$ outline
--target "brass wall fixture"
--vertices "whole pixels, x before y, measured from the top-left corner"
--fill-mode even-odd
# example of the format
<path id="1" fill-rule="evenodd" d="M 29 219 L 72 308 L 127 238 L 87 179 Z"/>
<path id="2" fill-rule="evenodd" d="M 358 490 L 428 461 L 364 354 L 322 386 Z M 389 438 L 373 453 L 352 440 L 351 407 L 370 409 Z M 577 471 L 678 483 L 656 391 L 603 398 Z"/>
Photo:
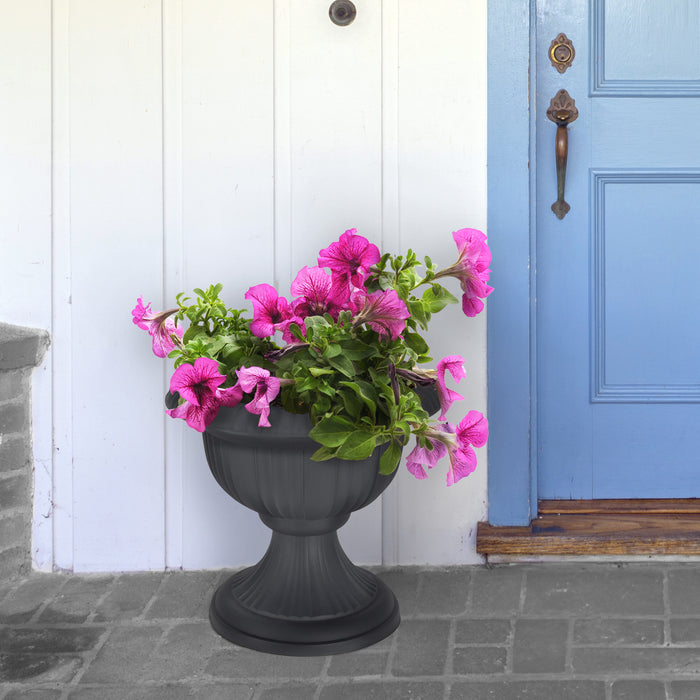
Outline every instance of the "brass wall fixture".
<path id="1" fill-rule="evenodd" d="M 559 73 L 564 73 L 574 60 L 575 54 L 574 46 L 564 33 L 560 33 L 552 42 L 549 49 L 549 57 L 552 64 Z"/>
<path id="2" fill-rule="evenodd" d="M 570 211 L 570 205 L 564 200 L 566 171 L 568 155 L 568 125 L 577 119 L 578 111 L 575 106 L 575 102 L 570 96 L 566 90 L 562 89 L 552 99 L 546 113 L 548 118 L 557 125 L 555 140 L 555 155 L 557 179 L 557 201 L 550 207 L 560 221 Z"/>
<path id="3" fill-rule="evenodd" d="M 339 26 L 346 26 L 353 22 L 357 13 L 355 5 L 349 0 L 335 0 L 330 6 L 329 11 L 329 15 L 332 22 Z"/>

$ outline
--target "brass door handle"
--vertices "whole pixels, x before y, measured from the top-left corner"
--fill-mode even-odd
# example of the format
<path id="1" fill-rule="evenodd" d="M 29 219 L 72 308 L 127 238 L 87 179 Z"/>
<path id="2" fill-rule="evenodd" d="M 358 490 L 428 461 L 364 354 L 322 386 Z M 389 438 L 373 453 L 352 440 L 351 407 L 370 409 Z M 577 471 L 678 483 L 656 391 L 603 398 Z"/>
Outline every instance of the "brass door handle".
<path id="1" fill-rule="evenodd" d="M 575 103 L 566 90 L 562 89 L 552 98 L 549 108 L 546 113 L 548 118 L 557 125 L 555 140 L 555 153 L 557 180 L 557 201 L 550 207 L 560 221 L 570 211 L 570 205 L 564 200 L 566 171 L 568 155 L 568 125 L 577 119 L 578 113 Z"/>

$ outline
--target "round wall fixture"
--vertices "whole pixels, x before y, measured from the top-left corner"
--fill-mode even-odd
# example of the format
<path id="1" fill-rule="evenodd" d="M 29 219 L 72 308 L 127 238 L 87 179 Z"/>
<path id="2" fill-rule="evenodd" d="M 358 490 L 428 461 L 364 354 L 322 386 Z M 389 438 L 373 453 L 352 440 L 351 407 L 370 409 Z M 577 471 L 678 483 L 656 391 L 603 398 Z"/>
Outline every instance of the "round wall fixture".
<path id="1" fill-rule="evenodd" d="M 346 26 L 353 22 L 357 13 L 355 5 L 349 0 L 336 0 L 330 5 L 329 12 L 330 19 L 333 23 L 339 26 Z"/>

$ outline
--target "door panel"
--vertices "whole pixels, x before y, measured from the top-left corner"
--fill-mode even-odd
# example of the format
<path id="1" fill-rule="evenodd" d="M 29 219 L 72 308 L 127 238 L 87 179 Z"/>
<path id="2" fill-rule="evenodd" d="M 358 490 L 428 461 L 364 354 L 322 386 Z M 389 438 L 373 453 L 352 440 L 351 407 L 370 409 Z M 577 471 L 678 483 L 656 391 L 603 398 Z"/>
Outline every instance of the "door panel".
<path id="1" fill-rule="evenodd" d="M 580 0 L 573 2 L 538 2 L 537 135 L 537 213 L 538 489 L 539 498 L 667 498 L 700 496 L 700 303 L 700 135 L 691 127 L 700 118 L 700 1 Z M 569 126 L 569 152 L 565 197 L 572 209 L 560 222 L 549 209 L 556 196 L 554 125 L 544 116 L 551 98 L 564 87 L 575 100 L 580 117 Z M 562 31 L 575 43 L 575 63 L 561 75 L 547 61 L 550 42 Z"/>

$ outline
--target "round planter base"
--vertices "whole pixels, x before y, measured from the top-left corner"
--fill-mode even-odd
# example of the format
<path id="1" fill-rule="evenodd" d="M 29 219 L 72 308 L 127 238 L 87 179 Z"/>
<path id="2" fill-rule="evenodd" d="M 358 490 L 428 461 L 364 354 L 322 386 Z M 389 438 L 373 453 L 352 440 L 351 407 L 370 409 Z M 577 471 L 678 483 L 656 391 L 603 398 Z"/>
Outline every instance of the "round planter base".
<path id="1" fill-rule="evenodd" d="M 399 606 L 393 593 L 385 584 L 370 572 L 363 569 L 356 570 L 376 585 L 374 598 L 363 609 L 342 615 L 323 618 L 298 618 L 270 615 L 252 610 L 240 602 L 235 592 L 241 576 L 252 573 L 256 566 L 233 575 L 220 586 L 212 598 L 209 615 L 212 628 L 224 638 L 238 645 L 263 652 L 291 656 L 319 656 L 351 652 L 377 643 L 395 631 L 400 623 Z"/>

